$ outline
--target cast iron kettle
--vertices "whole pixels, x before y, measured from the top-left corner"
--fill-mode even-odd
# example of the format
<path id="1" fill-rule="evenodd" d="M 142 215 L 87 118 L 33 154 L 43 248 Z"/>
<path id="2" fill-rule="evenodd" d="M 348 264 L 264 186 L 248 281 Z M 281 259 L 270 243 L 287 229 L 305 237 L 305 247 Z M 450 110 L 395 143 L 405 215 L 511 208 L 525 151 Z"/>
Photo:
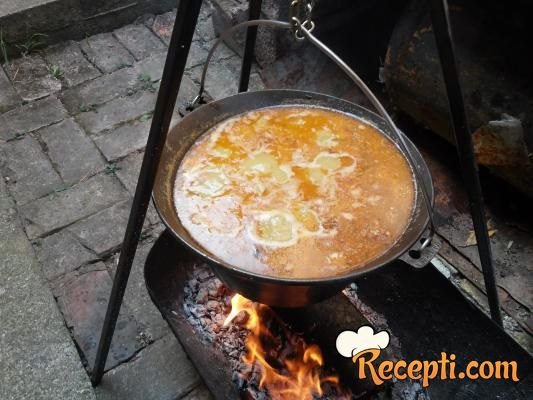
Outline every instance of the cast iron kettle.
<path id="1" fill-rule="evenodd" d="M 277 307 L 302 307 L 325 299 L 337 293 L 360 276 L 394 261 L 408 251 L 420 252 L 430 244 L 434 233 L 432 210 L 434 194 L 431 175 L 421 155 L 412 142 L 399 130 L 378 100 L 357 75 L 333 52 L 310 33 L 315 26 L 308 18 L 302 23 L 293 15 L 292 23 L 267 20 L 253 20 L 236 25 L 222 35 L 210 51 L 203 71 L 200 92 L 194 101 L 194 106 L 202 97 L 207 69 L 213 52 L 221 42 L 239 28 L 255 25 L 264 25 L 276 28 L 292 29 L 297 40 L 307 39 L 337 64 L 365 94 L 382 116 L 376 114 L 360 106 L 338 98 L 318 93 L 294 90 L 267 90 L 241 93 L 202 105 L 184 117 L 169 133 L 162 156 L 153 192 L 155 206 L 167 228 L 179 242 L 210 265 L 226 286 L 252 300 Z M 174 205 L 174 187 L 177 170 L 183 158 L 190 148 L 205 132 L 227 119 L 256 109 L 283 105 L 313 106 L 342 112 L 370 124 L 392 141 L 403 154 L 411 167 L 415 178 L 416 197 L 413 215 L 407 228 L 397 242 L 382 255 L 345 274 L 328 278 L 304 279 L 277 278 L 253 273 L 227 263 L 203 248 L 195 241 L 181 223 Z"/>

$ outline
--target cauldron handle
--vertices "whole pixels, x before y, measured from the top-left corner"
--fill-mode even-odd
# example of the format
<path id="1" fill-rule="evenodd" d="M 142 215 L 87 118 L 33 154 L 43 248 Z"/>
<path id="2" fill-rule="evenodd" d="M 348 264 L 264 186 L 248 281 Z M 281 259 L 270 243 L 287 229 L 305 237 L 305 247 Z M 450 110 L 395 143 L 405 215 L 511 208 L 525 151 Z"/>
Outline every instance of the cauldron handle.
<path id="1" fill-rule="evenodd" d="M 205 81 L 209 64 L 215 51 L 222 41 L 229 37 L 236 31 L 242 28 L 252 26 L 267 26 L 278 29 L 297 29 L 299 35 L 304 35 L 301 37 L 297 37 L 296 41 L 305 38 L 316 47 L 342 69 L 363 93 L 375 108 L 388 126 L 391 131 L 396 137 L 400 146 L 413 168 L 413 172 L 420 188 L 428 216 L 429 224 L 427 232 L 422 238 L 419 245 L 416 245 L 406 254 L 413 259 L 419 259 L 422 251 L 430 245 L 435 234 L 435 227 L 433 211 L 433 198 L 428 188 L 417 169 L 415 160 L 401 133 L 384 107 L 374 94 L 356 73 L 334 52 L 311 33 L 311 29 L 307 29 L 296 17 L 292 17 L 292 23 L 274 20 L 267 20 L 263 19 L 246 21 L 238 24 L 224 31 L 216 41 L 209 52 L 202 72 L 199 93 L 187 108 L 192 109 L 203 99 L 203 95 L 205 88 Z"/>

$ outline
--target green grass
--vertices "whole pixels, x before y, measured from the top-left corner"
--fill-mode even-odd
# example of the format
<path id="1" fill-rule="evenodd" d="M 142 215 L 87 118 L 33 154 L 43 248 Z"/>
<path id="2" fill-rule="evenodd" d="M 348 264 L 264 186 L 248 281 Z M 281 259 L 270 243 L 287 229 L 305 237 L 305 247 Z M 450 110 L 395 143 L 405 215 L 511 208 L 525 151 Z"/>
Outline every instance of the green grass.
<path id="1" fill-rule="evenodd" d="M 4 39 L 3 32 L 3 31 L 4 30 L 0 29 L 0 52 L 2 56 L 3 62 L 3 63 L 7 65 L 9 63 L 9 59 L 7 49 L 7 45 Z"/>
<path id="2" fill-rule="evenodd" d="M 25 136 L 25 132 L 20 132 L 22 133 L 16 133 L 13 137 L 12 139 L 16 140 L 20 140 L 24 138 Z"/>
<path id="3" fill-rule="evenodd" d="M 33 33 L 28 39 L 22 43 L 15 45 L 19 50 L 24 57 L 38 50 L 44 46 L 46 42 L 48 35 L 40 33 Z"/>

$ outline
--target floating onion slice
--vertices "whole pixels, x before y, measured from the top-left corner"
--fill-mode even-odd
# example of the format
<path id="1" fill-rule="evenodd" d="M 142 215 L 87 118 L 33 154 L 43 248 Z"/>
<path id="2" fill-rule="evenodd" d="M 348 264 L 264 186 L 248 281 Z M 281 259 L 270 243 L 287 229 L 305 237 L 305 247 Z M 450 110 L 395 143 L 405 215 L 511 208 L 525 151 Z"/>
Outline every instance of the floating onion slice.
<path id="1" fill-rule="evenodd" d="M 335 154 L 320 154 L 316 157 L 315 162 L 315 164 L 321 168 L 328 169 L 326 170 L 332 171 L 336 170 L 340 168 L 342 164 L 339 156 Z"/>
<path id="2" fill-rule="evenodd" d="M 269 153 L 259 153 L 243 162 L 241 168 L 242 171 L 246 174 L 256 174 L 260 176 L 271 176 L 276 183 L 283 183 L 287 181 L 292 174 L 291 168 L 287 165 L 279 166 L 277 159 Z"/>
<path id="3" fill-rule="evenodd" d="M 321 186 L 325 181 L 327 177 L 328 174 L 321 168 L 308 168 L 307 173 L 308 177 L 311 182 L 312 183 L 317 186 Z"/>
<path id="4" fill-rule="evenodd" d="M 346 175 L 354 171 L 356 167 L 356 162 L 355 158 L 351 155 L 346 153 L 334 153 L 320 152 L 315 158 L 311 165 L 317 167 L 330 171 L 335 171 L 335 173 L 339 173 L 341 175 Z"/>
<path id="5" fill-rule="evenodd" d="M 263 175 L 273 174 L 272 173 L 274 170 L 279 168 L 276 158 L 270 154 L 264 153 L 259 153 L 243 162 L 242 167 L 243 172 L 248 173 L 255 173 Z"/>
<path id="6" fill-rule="evenodd" d="M 191 183 L 188 189 L 191 192 L 199 195 L 212 196 L 218 196 L 223 194 L 226 190 L 226 185 L 228 184 L 228 180 L 222 172 L 215 168 L 216 169 L 201 170 L 197 172 L 191 180 Z"/>
<path id="7" fill-rule="evenodd" d="M 299 206 L 294 208 L 293 213 L 296 219 L 302 226 L 305 230 L 311 233 L 320 231 L 321 225 L 318 217 L 314 211 L 304 205 Z"/>
<path id="8" fill-rule="evenodd" d="M 272 210 L 270 211 L 262 211 L 254 213 L 251 227 L 248 231 L 252 239 L 258 243 L 269 246 L 282 247 L 287 247 L 293 245 L 297 242 L 297 224 L 293 215 L 283 210 Z"/>
<path id="9" fill-rule="evenodd" d="M 213 155 L 217 157 L 223 158 L 227 158 L 231 156 L 232 152 L 229 148 L 219 147 L 215 147 L 209 152 Z"/>
<path id="10" fill-rule="evenodd" d="M 322 147 L 333 147 L 338 145 L 337 138 L 335 134 L 327 127 L 323 127 L 316 131 L 316 137 L 318 145 Z"/>

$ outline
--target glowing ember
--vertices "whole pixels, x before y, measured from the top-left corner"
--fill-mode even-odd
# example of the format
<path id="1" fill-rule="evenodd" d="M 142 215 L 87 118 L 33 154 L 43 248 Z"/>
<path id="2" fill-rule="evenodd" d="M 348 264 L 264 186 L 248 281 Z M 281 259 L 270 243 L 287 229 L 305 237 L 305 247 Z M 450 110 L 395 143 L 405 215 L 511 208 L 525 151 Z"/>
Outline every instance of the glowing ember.
<path id="1" fill-rule="evenodd" d="M 276 317 L 268 306 L 255 303 L 236 293 L 231 300 L 231 311 L 224 322 L 224 326 L 228 325 L 243 311 L 247 316 L 243 324 L 250 332 L 246 340 L 247 354 L 241 358 L 246 367 L 244 373 L 245 377 L 251 376 L 255 370 L 259 375 L 259 388 L 267 390 L 271 399 L 290 400 L 311 400 L 317 396 L 322 396 L 324 392 L 324 384 L 338 385 L 339 381 L 337 376 L 322 376 L 321 366 L 323 365 L 323 358 L 319 347 L 315 345 L 307 345 L 303 339 L 287 330 L 283 330 L 286 342 L 282 343 L 266 325 Z"/>

